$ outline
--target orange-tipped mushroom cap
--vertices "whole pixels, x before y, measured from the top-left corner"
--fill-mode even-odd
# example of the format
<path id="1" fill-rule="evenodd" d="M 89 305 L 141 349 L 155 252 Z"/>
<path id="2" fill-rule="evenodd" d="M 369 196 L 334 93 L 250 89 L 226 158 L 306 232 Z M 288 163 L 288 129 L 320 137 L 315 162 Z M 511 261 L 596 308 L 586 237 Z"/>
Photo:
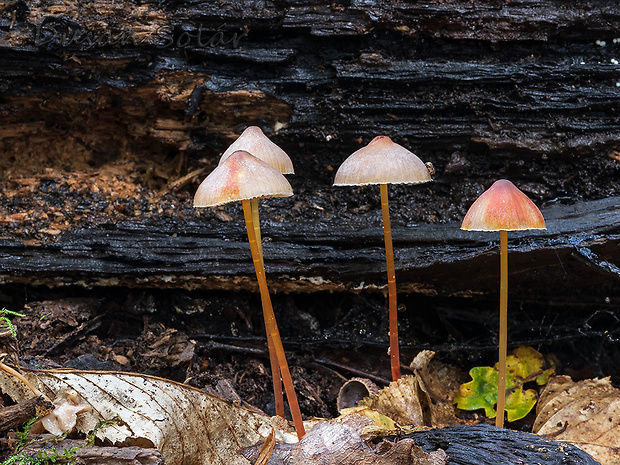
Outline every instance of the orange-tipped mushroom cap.
<path id="1" fill-rule="evenodd" d="M 291 186 L 281 173 L 271 166 L 245 151 L 236 151 L 210 173 L 199 186 L 194 197 L 194 207 L 206 207 L 219 205 L 234 201 L 247 200 L 255 198 L 276 197 L 287 197 L 293 194 Z"/>
<path id="2" fill-rule="evenodd" d="M 338 186 L 351 185 L 386 184 L 391 183 L 400 184 L 415 184 L 431 181 L 431 176 L 427 167 L 417 156 L 400 145 L 395 143 L 388 136 L 377 136 L 369 144 L 350 155 L 342 164 L 336 173 L 334 185 Z"/>
<path id="3" fill-rule="evenodd" d="M 244 130 L 240 136 L 233 142 L 223 154 L 220 160 L 220 164 L 224 162 L 234 151 L 242 150 L 246 151 L 263 161 L 272 166 L 283 174 L 294 174 L 294 170 L 292 162 L 289 156 L 276 144 L 267 137 L 259 127 L 251 126 Z"/>
<path id="4" fill-rule="evenodd" d="M 541 229 L 546 229 L 545 222 L 541 212 L 531 200 L 511 182 L 507 180 L 498 180 L 475 201 L 468 211 L 460 228 L 464 230 L 487 231 Z"/>

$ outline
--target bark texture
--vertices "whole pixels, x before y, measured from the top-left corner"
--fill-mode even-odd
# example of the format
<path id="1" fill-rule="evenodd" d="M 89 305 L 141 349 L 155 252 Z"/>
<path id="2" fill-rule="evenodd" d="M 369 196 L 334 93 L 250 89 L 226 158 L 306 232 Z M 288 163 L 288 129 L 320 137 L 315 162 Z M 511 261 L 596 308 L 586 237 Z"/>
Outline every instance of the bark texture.
<path id="1" fill-rule="evenodd" d="M 274 291 L 359 290 L 383 287 L 378 191 L 371 188 L 331 188 L 335 171 L 345 157 L 380 133 L 387 135 L 436 165 L 436 182 L 423 186 L 390 188 L 399 289 L 434 295 L 484 292 L 496 286 L 493 238 L 458 232 L 458 223 L 473 200 L 498 177 L 509 178 L 545 209 L 551 224 L 547 232 L 514 236 L 511 253 L 513 290 L 525 297 L 544 289 L 592 299 L 601 287 L 609 295 L 618 295 L 618 199 L 620 195 L 620 126 L 619 5 L 617 1 L 551 2 L 355 0 L 328 4 L 310 1 L 166 2 L 75 2 L 15 0 L 0 3 L 0 133 L 2 188 L 0 195 L 0 277 L 4 283 L 110 286 L 236 289 L 254 287 L 238 205 L 196 212 L 190 206 L 197 183 L 214 167 L 221 152 L 249 124 L 259 125 L 292 156 L 297 174 L 291 179 L 296 197 L 264 202 L 266 257 Z"/>
<path id="2" fill-rule="evenodd" d="M 23 425 L 28 421 L 38 416 L 43 416 L 52 411 L 55 407 L 51 402 L 42 396 L 37 396 L 15 405 L 8 406 L 0 408 L 0 434 L 5 434 L 8 430 L 15 429 Z"/>

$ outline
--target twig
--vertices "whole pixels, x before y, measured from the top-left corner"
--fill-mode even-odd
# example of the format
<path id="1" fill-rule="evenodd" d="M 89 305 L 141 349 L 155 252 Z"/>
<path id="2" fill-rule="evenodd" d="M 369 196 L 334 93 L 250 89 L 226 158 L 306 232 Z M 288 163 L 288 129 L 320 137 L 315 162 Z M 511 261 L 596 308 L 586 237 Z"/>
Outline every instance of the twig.
<path id="1" fill-rule="evenodd" d="M 4 434 L 8 430 L 16 428 L 22 425 L 34 417 L 46 415 L 55 408 L 51 402 L 43 396 L 37 396 L 24 401 L 18 404 L 0 408 L 0 434 Z"/>
<path id="2" fill-rule="evenodd" d="M 378 384 L 389 385 L 390 381 L 384 378 L 356 369 L 352 367 L 341 364 L 327 359 L 315 359 L 314 362 L 320 364 L 337 368 L 343 371 L 346 371 L 356 376 L 360 377 L 367 378 Z"/>
<path id="3" fill-rule="evenodd" d="M 162 198 L 163 196 L 180 188 L 191 182 L 196 177 L 204 173 L 207 169 L 206 167 L 202 167 L 190 172 L 184 176 L 173 181 L 167 184 L 156 196 L 156 198 Z"/>
<path id="4" fill-rule="evenodd" d="M 384 378 L 359 370 L 349 366 L 345 365 L 326 359 L 312 359 L 310 363 L 318 365 L 324 365 L 324 367 L 330 367 L 345 371 L 354 375 L 370 379 L 378 384 L 388 385 L 390 381 Z M 206 343 L 206 348 L 210 350 L 222 350 L 236 353 L 249 354 L 265 358 L 269 355 L 267 350 L 221 343 L 215 342 Z M 338 377 L 342 377 L 339 373 Z"/>

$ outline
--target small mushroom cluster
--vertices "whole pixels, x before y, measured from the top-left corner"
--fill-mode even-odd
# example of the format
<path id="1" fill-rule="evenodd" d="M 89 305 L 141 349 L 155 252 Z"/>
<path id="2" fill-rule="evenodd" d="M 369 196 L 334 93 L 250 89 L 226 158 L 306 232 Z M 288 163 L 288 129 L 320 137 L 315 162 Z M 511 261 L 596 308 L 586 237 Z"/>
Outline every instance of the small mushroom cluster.
<path id="1" fill-rule="evenodd" d="M 266 281 L 259 222 L 258 199 L 263 198 L 292 196 L 292 187 L 282 174 L 294 174 L 293 164 L 285 152 L 265 136 L 259 127 L 248 127 L 223 154 L 218 165 L 199 186 L 194 199 L 194 207 L 211 207 L 234 201 L 242 202 L 248 238 L 260 292 L 270 358 L 277 415 L 284 417 L 283 383 L 298 438 L 304 436 L 304 426 L 281 340 Z M 431 181 L 434 171 L 430 163 L 425 164 L 413 153 L 385 136 L 378 136 L 348 157 L 336 172 L 334 186 L 357 186 L 378 184 L 380 188 L 387 272 L 389 330 L 389 351 L 393 381 L 401 377 L 400 369 L 395 269 L 388 201 L 388 184 L 419 184 Z M 507 230 L 545 229 L 545 223 L 541 213 L 531 200 L 508 180 L 498 180 L 474 202 L 463 220 L 462 229 L 477 231 L 500 231 L 500 318 L 498 404 L 496 426 L 503 426 L 504 418 L 507 336 Z"/>
<path id="2" fill-rule="evenodd" d="M 292 161 L 284 151 L 268 139 L 259 127 L 248 127 L 222 156 L 219 164 L 201 183 L 194 197 L 194 207 L 211 207 L 235 201 L 242 201 L 245 222 L 252 256 L 260 292 L 270 358 L 277 415 L 284 418 L 283 383 L 297 435 L 301 439 L 305 431 L 289 368 L 286 359 L 270 297 L 265 274 L 259 222 L 258 200 L 262 198 L 291 196 L 294 192 L 283 174 L 293 173 Z"/>

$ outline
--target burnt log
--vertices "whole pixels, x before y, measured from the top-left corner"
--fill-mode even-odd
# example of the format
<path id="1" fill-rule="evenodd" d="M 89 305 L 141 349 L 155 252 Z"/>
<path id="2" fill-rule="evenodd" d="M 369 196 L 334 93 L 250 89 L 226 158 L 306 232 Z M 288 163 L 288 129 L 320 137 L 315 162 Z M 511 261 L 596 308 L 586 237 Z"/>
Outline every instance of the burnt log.
<path id="1" fill-rule="evenodd" d="M 473 295 L 495 289 L 493 238 L 459 233 L 458 222 L 474 199 L 498 177 L 510 178 L 563 226 L 543 233 L 513 235 L 511 257 L 511 295 L 572 295 L 584 300 L 617 295 L 617 203 L 620 187 L 618 64 L 620 13 L 615 2 L 591 1 L 568 6 L 564 2 L 372 1 L 337 2 L 329 5 L 311 1 L 177 2 L 107 1 L 102 3 L 17 1 L 0 4 L 0 138 L 2 142 L 0 206 L 1 281 L 51 286 L 75 284 L 86 286 L 172 287 L 187 289 L 251 289 L 254 284 L 238 207 L 232 206 L 195 213 L 190 200 L 198 182 L 215 166 L 219 154 L 247 124 L 260 125 L 294 159 L 297 175 L 291 179 L 296 195 L 293 201 L 266 201 L 266 259 L 274 291 L 293 292 L 328 290 L 360 291 L 383 288 L 378 197 L 373 189 L 333 189 L 333 172 L 346 156 L 376 135 L 385 133 L 436 165 L 437 178 L 430 186 L 391 189 L 399 289 L 431 295 Z"/>
<path id="2" fill-rule="evenodd" d="M 243 223 L 194 218 L 163 223 L 120 222 L 113 226 L 64 232 L 55 242 L 31 243 L 21 240 L 0 240 L 0 279 L 5 283 L 19 283 L 54 287 L 78 284 L 88 287 L 109 286 L 199 289 L 257 290 Z M 611 297 L 619 297 L 617 284 L 620 279 L 617 257 L 620 240 L 620 204 L 618 197 L 572 205 L 556 205 L 544 210 L 548 230 L 509 233 L 510 295 L 517 299 L 556 300 L 572 299 L 584 303 L 599 301 L 601 293 Z M 337 218 L 330 221 L 305 222 L 293 229 L 290 224 L 271 222 L 263 225 L 265 257 L 270 287 L 274 292 L 305 292 L 328 291 L 364 292 L 385 290 L 385 260 L 380 223 L 356 228 L 339 226 Z M 498 292 L 498 234 L 461 231 L 459 222 L 427 224 L 394 228 L 396 263 L 399 292 L 434 296 L 479 295 Z"/>
<path id="3" fill-rule="evenodd" d="M 0 105 L 5 158 L 0 166 L 9 175 L 35 172 L 44 166 L 93 173 L 105 163 L 135 161 L 166 166 L 173 157 L 181 172 L 205 162 L 211 168 L 218 154 L 247 124 L 259 124 L 294 155 L 299 176 L 295 187 L 309 194 L 332 183 L 329 168 L 337 165 L 346 155 L 377 134 L 390 135 L 434 162 L 444 184 L 439 204 L 417 219 L 453 217 L 464 212 L 463 198 L 498 174 L 525 183 L 540 201 L 563 197 L 592 199 L 619 194 L 613 179 L 618 174 L 618 96 L 617 35 L 620 24 L 617 2 L 593 1 L 570 4 L 529 0 L 521 2 L 358 1 L 327 4 L 312 1 L 176 2 L 109 1 L 94 4 L 26 1 L 5 2 L 0 12 Z M 169 180 L 174 174 L 160 167 L 158 174 L 135 169 L 134 177 L 142 182 Z"/>
<path id="4" fill-rule="evenodd" d="M 474 425 L 470 426 L 456 426 L 417 432 L 404 436 L 410 437 L 427 452 L 443 449 L 448 457 L 448 465 L 490 465 L 500 463 L 508 465 L 515 465 L 523 463 L 569 464 L 595 464 L 599 463 L 578 447 L 527 433 L 498 428 L 486 425 Z"/>

